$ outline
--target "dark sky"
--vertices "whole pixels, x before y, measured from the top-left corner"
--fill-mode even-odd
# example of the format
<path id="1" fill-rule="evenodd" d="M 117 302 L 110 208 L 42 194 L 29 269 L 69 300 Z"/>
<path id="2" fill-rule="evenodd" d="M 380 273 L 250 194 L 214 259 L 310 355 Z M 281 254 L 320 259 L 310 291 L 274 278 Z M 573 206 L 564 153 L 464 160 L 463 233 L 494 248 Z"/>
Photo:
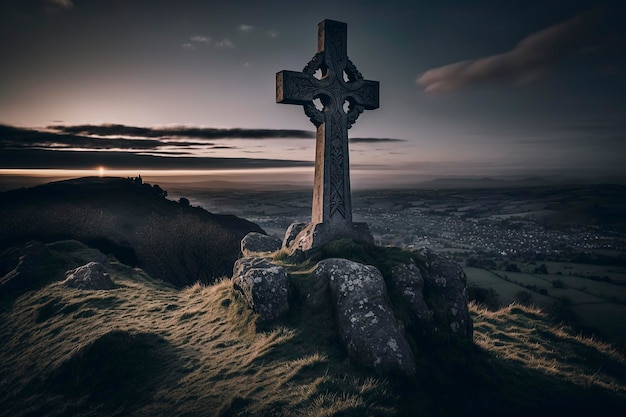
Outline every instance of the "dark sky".
<path id="1" fill-rule="evenodd" d="M 109 152 L 128 153 L 124 164 L 138 163 L 164 168 L 184 164 L 182 160 L 160 164 L 164 158 L 207 158 L 192 167 L 232 167 L 215 161 L 228 157 L 247 162 L 241 166 L 295 166 L 314 157 L 311 125 L 300 107 L 275 104 L 275 73 L 283 69 L 301 70 L 316 51 L 317 23 L 326 18 L 348 23 L 348 54 L 366 79 L 380 81 L 380 109 L 364 113 L 352 129 L 351 160 L 354 167 L 413 175 L 480 175 L 511 174 L 626 175 L 626 27 L 617 2 L 577 1 L 309 1 L 63 0 L 3 0 L 0 8 L 0 124 L 7 125 L 0 132 L 0 168 L 45 168 L 46 151 L 55 148 L 55 162 L 68 168 L 101 163 L 116 167 L 112 153 L 98 162 L 98 154 Z M 33 145 L 33 129 L 56 126 L 41 143 Z M 207 136 L 206 129 L 230 129 L 231 134 Z M 118 124 L 118 131 L 97 131 L 100 124 Z M 83 150 L 82 165 L 73 153 Z M 93 138 L 115 141 L 104 146 Z M 87 125 L 88 129 L 71 130 L 74 125 Z"/>

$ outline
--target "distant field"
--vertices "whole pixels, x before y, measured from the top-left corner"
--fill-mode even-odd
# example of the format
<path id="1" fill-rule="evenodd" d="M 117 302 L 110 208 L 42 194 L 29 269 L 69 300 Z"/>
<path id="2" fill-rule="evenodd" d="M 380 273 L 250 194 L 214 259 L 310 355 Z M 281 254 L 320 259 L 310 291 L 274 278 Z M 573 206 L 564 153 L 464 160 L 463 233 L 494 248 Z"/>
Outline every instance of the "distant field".
<path id="1" fill-rule="evenodd" d="M 553 281 L 558 280 L 562 281 L 566 287 L 582 292 L 589 293 L 601 298 L 619 302 L 626 303 L 626 286 L 618 285 L 609 282 L 597 281 L 582 277 L 574 276 L 545 275 L 545 277 Z"/>
<path id="2" fill-rule="evenodd" d="M 537 275 L 521 272 L 496 271 L 499 275 L 506 276 L 513 281 L 521 282 L 526 285 L 535 285 L 539 288 L 544 288 L 549 291 L 552 287 L 552 282 L 540 276 L 542 275 Z"/>
<path id="3" fill-rule="evenodd" d="M 626 268 L 622 268 L 613 266 L 596 265 L 572 263 L 560 262 L 545 262 L 546 265 L 551 274 L 555 274 L 559 272 L 564 276 L 574 275 L 577 276 L 598 276 L 602 277 L 606 276 L 615 281 L 626 283 Z"/>
<path id="4" fill-rule="evenodd" d="M 613 283 L 598 281 L 578 276 L 569 276 L 568 273 L 586 275 L 599 275 L 603 276 L 610 267 L 591 265 L 563 263 L 546 263 L 550 272 L 562 271 L 563 275 L 545 275 L 499 271 L 489 271 L 481 268 L 463 267 L 468 279 L 468 284 L 493 289 L 498 293 L 501 302 L 505 305 L 513 301 L 516 293 L 526 289 L 523 285 L 534 285 L 539 289 L 547 289 L 548 297 L 532 291 L 533 301 L 536 305 L 546 307 L 561 299 L 567 299 L 572 309 L 580 318 L 583 325 L 599 330 L 601 334 L 621 343 L 626 343 L 626 305 L 619 302 L 626 303 L 626 286 L 617 285 Z M 619 276 L 623 276 L 623 272 L 614 267 L 611 279 L 617 281 Z M 551 283 L 557 279 L 563 282 L 565 288 L 555 288 Z M 523 284 L 519 285 L 499 278 L 497 274 Z"/>
<path id="5" fill-rule="evenodd" d="M 469 285 L 475 285 L 486 288 L 493 288 L 498 294 L 501 302 L 506 306 L 513 301 L 516 294 L 521 291 L 528 291 L 525 287 L 505 280 L 500 278 L 490 271 L 479 268 L 465 267 L 464 270 L 467 276 Z M 538 293 L 532 293 L 534 302 L 539 305 L 548 305 L 555 300 Z M 502 276 L 512 273 L 501 271 L 496 272 Z M 520 277 L 515 279 L 521 281 Z"/>

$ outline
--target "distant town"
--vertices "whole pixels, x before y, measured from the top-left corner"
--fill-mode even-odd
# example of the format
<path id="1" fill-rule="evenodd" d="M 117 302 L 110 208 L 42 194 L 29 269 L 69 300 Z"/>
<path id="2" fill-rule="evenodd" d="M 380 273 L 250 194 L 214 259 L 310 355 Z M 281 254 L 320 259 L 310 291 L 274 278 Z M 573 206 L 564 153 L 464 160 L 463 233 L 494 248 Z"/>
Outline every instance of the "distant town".
<path id="1" fill-rule="evenodd" d="M 354 220 L 367 222 L 378 244 L 411 248 L 425 246 L 448 252 L 460 261 L 475 257 L 497 260 L 568 260 L 572 257 L 594 256 L 626 265 L 626 197 L 625 186 L 535 187 L 511 189 L 408 190 L 360 191 L 353 195 Z M 226 193 L 222 190 L 197 194 L 194 198 L 209 211 L 232 212 L 258 224 L 270 234 L 280 237 L 292 221 L 307 221 L 310 214 L 310 195 L 306 192 L 287 191 L 283 192 L 237 191 Z"/>

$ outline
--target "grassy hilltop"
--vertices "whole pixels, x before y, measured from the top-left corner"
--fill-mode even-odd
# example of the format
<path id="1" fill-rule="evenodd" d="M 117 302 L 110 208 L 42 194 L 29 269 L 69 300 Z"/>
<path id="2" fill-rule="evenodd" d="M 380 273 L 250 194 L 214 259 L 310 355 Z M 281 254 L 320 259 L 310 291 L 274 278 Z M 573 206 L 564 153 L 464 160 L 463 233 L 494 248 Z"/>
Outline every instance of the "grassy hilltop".
<path id="1" fill-rule="evenodd" d="M 30 240 L 52 242 L 62 239 L 76 239 L 115 257 L 126 264 L 143 268 L 154 277 L 165 280 L 179 286 L 192 284 L 197 281 L 206 283 L 231 273 L 233 264 L 238 255 L 240 240 L 250 231 L 264 232 L 258 225 L 232 215 L 221 215 L 210 213 L 199 207 L 192 207 L 183 199 L 177 202 L 166 199 L 167 193 L 157 185 L 150 185 L 134 179 L 86 177 L 0 193 L 0 249 L 23 244 Z"/>
<path id="2" fill-rule="evenodd" d="M 294 286 L 291 313 L 275 325 L 260 325 L 225 277 L 210 284 L 183 285 L 180 279 L 167 282 L 149 271 L 139 239 L 151 216 L 169 220 L 167 233 L 191 244 L 199 242 L 190 237 L 206 222 L 206 243 L 222 242 L 211 231 L 221 231 L 212 215 L 198 214 L 194 228 L 174 228 L 177 217 L 194 208 L 164 199 L 164 194 L 141 185 L 119 198 L 125 211 L 100 192 L 82 193 L 89 205 L 54 200 L 28 199 L 12 192 L 9 205 L 4 192 L 0 208 L 16 216 L 33 216 L 45 230 L 47 256 L 29 272 L 36 285 L 0 293 L 0 416 L 355 416 L 435 416 L 610 415 L 626 406 L 626 360 L 622 352 L 601 341 L 584 337 L 552 320 L 539 309 L 513 304 L 493 312 L 473 303 L 470 308 L 474 323 L 474 346 L 462 356 L 444 346 L 423 346 L 415 377 L 375 374 L 352 363 L 341 347 L 328 310 L 312 311 L 302 301 L 311 265 L 288 265 Z M 75 290 L 62 285 L 65 271 L 93 260 L 105 258 L 100 249 L 109 251 L 105 268 L 117 288 L 104 291 Z M 2 217 L 0 223 L 13 234 L 12 241 L 0 234 L 6 249 L 0 250 L 0 276 L 7 272 L 26 237 L 36 237 L 36 228 Z M 84 211 L 85 227 L 60 228 L 69 219 L 70 208 Z M 114 250 L 117 246 L 134 250 L 138 262 L 120 262 Z M 111 243 L 100 248 L 90 240 L 98 232 Z M 88 179 L 84 190 L 97 189 L 99 179 Z M 99 205 L 107 221 L 92 221 Z M 177 253 L 170 247 L 167 260 L 175 265 Z M 78 182 L 58 183 L 76 191 Z M 9 221 L 21 228 L 14 230 L 6 228 Z M 70 230 L 73 237 L 56 233 Z M 136 187 L 125 182 L 119 187 Z"/>
<path id="3" fill-rule="evenodd" d="M 141 270 L 111 260 L 106 269 L 118 287 L 108 291 L 83 291 L 67 288 L 60 283 L 66 262 L 81 263 L 93 258 L 96 251 L 72 240 L 47 245 L 56 258 L 48 272 L 53 282 L 38 289 L 2 297 L 0 307 L 0 406 L 0 415 L 14 416 L 177 415 L 285 415 L 289 416 L 350 415 L 525 415 L 600 413 L 626 404 L 626 363 L 622 354 L 604 343 L 581 337 L 561 326 L 550 323 L 540 310 L 515 305 L 493 312 L 472 304 L 471 310 L 475 325 L 475 348 L 469 358 L 450 357 L 429 351 L 420 360 L 420 369 L 415 379 L 399 379 L 393 376 L 373 374 L 350 364 L 324 314 L 313 315 L 297 303 L 293 315 L 275 326 L 259 328 L 254 315 L 233 292 L 229 279 L 207 286 L 197 284 L 181 290 L 154 279 Z"/>

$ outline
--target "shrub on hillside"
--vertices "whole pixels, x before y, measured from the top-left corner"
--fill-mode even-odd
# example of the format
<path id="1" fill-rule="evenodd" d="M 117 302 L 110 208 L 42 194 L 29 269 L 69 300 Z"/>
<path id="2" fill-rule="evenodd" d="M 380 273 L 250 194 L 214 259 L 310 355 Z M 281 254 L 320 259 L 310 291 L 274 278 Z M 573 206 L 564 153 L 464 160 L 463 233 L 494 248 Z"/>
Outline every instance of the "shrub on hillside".
<path id="1" fill-rule="evenodd" d="M 469 285 L 467 289 L 468 289 L 468 296 L 469 300 L 475 302 L 491 311 L 497 311 L 502 305 L 499 298 L 498 293 L 492 288 L 486 288 L 475 285 Z"/>
<path id="2" fill-rule="evenodd" d="M 517 303 L 522 305 L 529 306 L 533 304 L 533 297 L 532 293 L 528 291 L 523 290 L 518 292 L 514 295 L 513 300 Z"/>
<path id="3" fill-rule="evenodd" d="M 137 250 L 141 263 L 142 268 L 152 275 L 160 278 L 179 286 L 189 285 L 199 281 L 205 283 L 212 283 L 218 278 L 229 275 L 232 271 L 232 266 L 239 253 L 239 239 L 230 232 L 215 223 L 206 221 L 188 213 L 183 213 L 173 217 L 151 215 L 145 225 L 139 228 L 137 233 L 140 238 Z"/>

